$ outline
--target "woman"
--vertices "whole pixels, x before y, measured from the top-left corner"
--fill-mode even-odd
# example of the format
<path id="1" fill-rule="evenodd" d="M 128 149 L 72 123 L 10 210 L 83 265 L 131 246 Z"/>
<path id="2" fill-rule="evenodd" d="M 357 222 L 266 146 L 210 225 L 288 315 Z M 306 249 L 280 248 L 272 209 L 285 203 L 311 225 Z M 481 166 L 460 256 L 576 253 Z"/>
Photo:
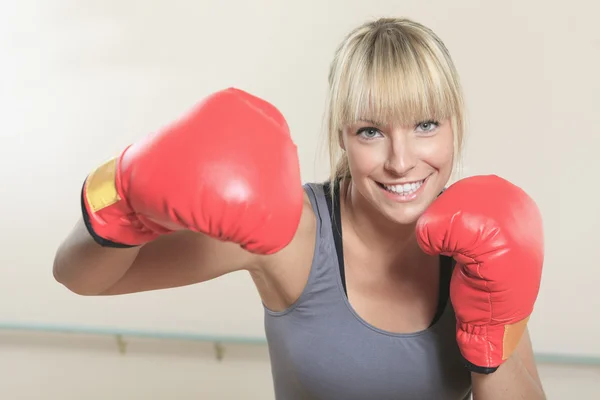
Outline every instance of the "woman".
<path id="1" fill-rule="evenodd" d="M 329 75 L 329 97 L 326 115 L 333 173 L 329 183 L 301 185 L 298 160 L 284 117 L 270 103 L 237 89 L 227 89 L 207 97 L 182 119 L 133 145 L 88 175 L 82 191 L 82 218 L 57 251 L 54 268 L 55 278 L 74 292 L 85 295 L 113 295 L 196 284 L 240 269 L 249 271 L 263 300 L 276 399 L 467 399 L 472 392 L 475 399 L 544 399 L 525 324 L 538 291 L 542 256 L 540 219 L 531 200 L 514 186 L 494 176 L 464 179 L 441 194 L 457 162 L 463 135 L 463 104 L 458 77 L 445 46 L 430 29 L 408 19 L 381 19 L 364 24 L 350 33 L 337 49 Z M 528 226 L 514 226 L 523 219 Z"/>

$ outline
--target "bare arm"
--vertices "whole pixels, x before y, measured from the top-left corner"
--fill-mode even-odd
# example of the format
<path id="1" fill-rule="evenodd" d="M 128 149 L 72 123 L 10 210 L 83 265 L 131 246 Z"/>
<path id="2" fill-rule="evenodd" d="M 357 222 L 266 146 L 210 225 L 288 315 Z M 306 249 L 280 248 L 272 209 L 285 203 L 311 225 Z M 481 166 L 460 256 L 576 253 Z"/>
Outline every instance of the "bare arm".
<path id="1" fill-rule="evenodd" d="M 101 247 L 91 238 L 81 219 L 56 251 L 53 270 L 56 280 L 73 292 L 83 295 L 109 295 L 130 293 L 188 285 L 208 280 L 241 269 L 252 270 L 260 258 L 240 248 L 237 244 L 222 242 L 204 235 L 188 231 L 182 231 L 162 236 L 154 241 L 143 246 L 134 248 L 118 249 Z"/>
<path id="2" fill-rule="evenodd" d="M 537 369 L 534 358 L 530 337 L 526 329 L 525 333 L 515 351 L 508 360 L 493 373 L 488 375 L 472 374 L 473 390 L 473 400 L 514 400 L 521 399 L 542 400 L 546 399 Z"/>

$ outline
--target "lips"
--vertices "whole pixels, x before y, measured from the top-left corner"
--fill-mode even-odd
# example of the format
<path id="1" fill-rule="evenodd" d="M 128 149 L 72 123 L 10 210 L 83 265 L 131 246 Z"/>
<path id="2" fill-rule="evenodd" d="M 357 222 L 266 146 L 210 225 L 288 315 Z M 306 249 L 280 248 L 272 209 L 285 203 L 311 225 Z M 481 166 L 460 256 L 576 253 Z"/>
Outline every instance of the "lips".
<path id="1" fill-rule="evenodd" d="M 389 185 L 384 184 L 378 182 L 378 185 L 387 191 L 397 194 L 402 195 L 409 195 L 414 193 L 422 186 L 426 179 L 421 180 L 408 183 Z"/>

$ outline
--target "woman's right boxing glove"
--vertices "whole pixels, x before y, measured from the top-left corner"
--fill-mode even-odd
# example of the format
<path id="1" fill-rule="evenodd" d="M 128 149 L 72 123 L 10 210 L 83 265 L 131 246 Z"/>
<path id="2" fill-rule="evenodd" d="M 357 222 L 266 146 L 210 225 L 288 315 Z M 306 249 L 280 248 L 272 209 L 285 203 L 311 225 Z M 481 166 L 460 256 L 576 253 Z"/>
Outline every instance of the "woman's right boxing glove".
<path id="1" fill-rule="evenodd" d="M 128 147 L 117 157 L 110 160 L 91 173 L 86 180 L 82 192 L 82 207 L 87 228 L 97 242 L 104 246 L 125 247 L 144 244 L 162 234 L 184 229 L 200 232 L 221 240 L 234 242 L 254 253 L 271 254 L 285 247 L 292 239 L 298 226 L 302 210 L 303 196 L 297 150 L 284 117 L 273 105 L 241 90 L 231 88 L 211 94 L 180 120 Z"/>

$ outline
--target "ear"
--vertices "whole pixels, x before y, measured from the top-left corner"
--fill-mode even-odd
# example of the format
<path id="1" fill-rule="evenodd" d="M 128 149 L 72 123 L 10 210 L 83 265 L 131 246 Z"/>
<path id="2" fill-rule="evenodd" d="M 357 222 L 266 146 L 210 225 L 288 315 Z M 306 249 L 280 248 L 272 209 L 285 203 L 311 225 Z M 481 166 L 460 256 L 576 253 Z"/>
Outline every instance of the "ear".
<path id="1" fill-rule="evenodd" d="M 343 132 L 344 131 L 340 130 L 338 132 L 338 136 L 341 149 L 344 151 L 346 151 L 346 149 Z"/>

